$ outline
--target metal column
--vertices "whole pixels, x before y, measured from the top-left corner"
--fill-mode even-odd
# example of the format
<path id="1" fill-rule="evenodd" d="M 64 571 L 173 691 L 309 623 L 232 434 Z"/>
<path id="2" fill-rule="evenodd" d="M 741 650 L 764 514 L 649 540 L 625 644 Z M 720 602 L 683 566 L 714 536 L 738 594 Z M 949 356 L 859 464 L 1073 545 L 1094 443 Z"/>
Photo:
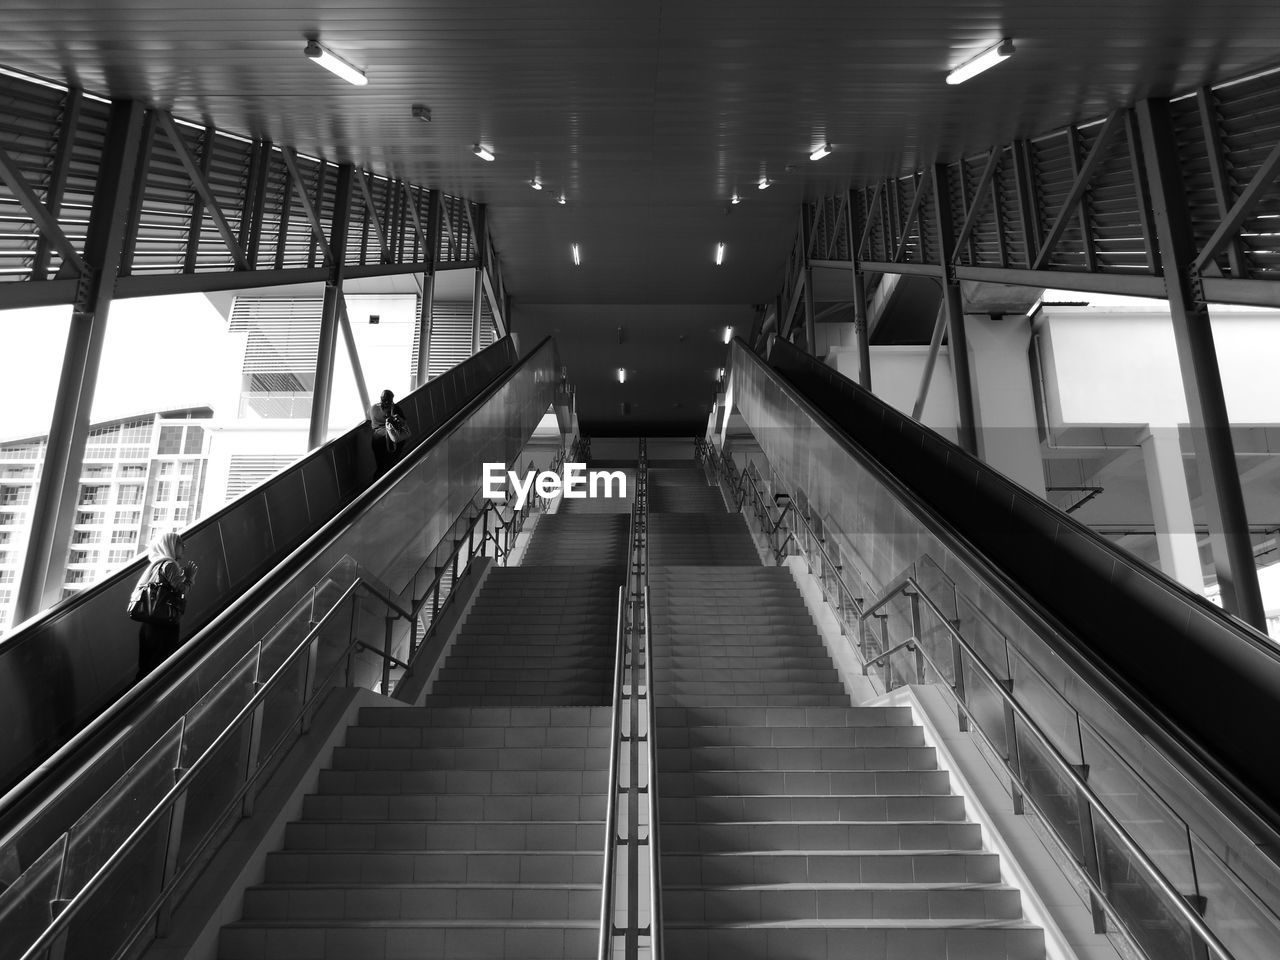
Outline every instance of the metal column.
<path id="1" fill-rule="evenodd" d="M 434 304 L 434 273 L 428 273 L 423 276 L 421 294 L 421 308 L 419 320 L 419 346 L 414 385 L 415 389 L 426 383 L 429 375 L 430 345 Z"/>
<path id="2" fill-rule="evenodd" d="M 60 600 L 100 359 L 133 196 L 134 173 L 140 148 L 144 109 L 137 101 L 117 101 L 111 107 L 100 171 L 84 247 L 85 270 L 80 277 L 40 480 L 37 488 L 21 581 L 18 586 L 13 622 L 21 621 Z"/>
<path id="3" fill-rule="evenodd" d="M 940 258 L 943 266 L 943 305 L 946 312 L 950 352 L 958 406 L 958 442 L 963 449 L 976 456 L 977 450 L 973 397 L 961 293 L 952 262 L 954 232 L 949 199 L 951 195 L 946 164 L 933 164 L 932 171 Z"/>
<path id="4" fill-rule="evenodd" d="M 475 270 L 472 307 L 472 331 L 471 352 L 472 356 L 479 351 L 481 338 L 482 299 L 484 295 L 483 284 L 483 267 L 478 266 Z"/>
<path id="5" fill-rule="evenodd" d="M 852 293 L 854 313 L 854 330 L 859 360 L 858 384 L 868 390 L 872 390 L 869 344 L 869 324 L 865 278 L 860 266 L 860 242 L 862 225 L 858 220 L 858 198 L 861 191 L 849 191 L 847 203 L 848 214 L 846 218 L 851 264 Z"/>
<path id="6" fill-rule="evenodd" d="M 1173 127 L 1167 100 L 1143 100 L 1136 106 L 1146 178 L 1187 406 L 1214 566 L 1224 608 L 1265 633 L 1266 619 L 1258 579 L 1209 314 L 1197 281 L 1186 268 L 1197 258 L 1175 146 Z"/>
<path id="7" fill-rule="evenodd" d="M 308 440 L 308 450 L 314 449 L 324 443 L 327 436 L 331 400 L 334 359 L 339 324 L 349 211 L 353 182 L 353 168 L 351 164 L 341 164 L 338 169 L 333 218 L 329 243 L 330 261 L 328 265 L 330 272 L 325 288 L 315 374 Z"/>

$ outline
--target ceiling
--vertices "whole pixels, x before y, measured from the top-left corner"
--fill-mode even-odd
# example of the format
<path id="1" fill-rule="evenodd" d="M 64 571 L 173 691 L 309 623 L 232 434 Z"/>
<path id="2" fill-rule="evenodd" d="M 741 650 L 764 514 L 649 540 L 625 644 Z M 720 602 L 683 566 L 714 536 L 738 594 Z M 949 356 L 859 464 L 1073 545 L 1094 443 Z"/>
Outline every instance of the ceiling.
<path id="1" fill-rule="evenodd" d="M 140 98 L 233 132 L 265 136 L 328 159 L 353 161 L 485 203 L 518 327 L 522 304 L 747 305 L 771 299 L 778 290 L 802 199 L 1082 120 L 1148 95 L 1169 94 L 1280 62 L 1280 5 L 1273 0 L 1235 0 L 1230 4 L 1176 0 L 1008 0 L 901 0 L 895 4 L 860 0 L 685 0 L 679 4 L 641 0 L 333 0 L 249 3 L 244 0 L 6 0 L 0 63 L 114 97 Z M 1006 35 L 1018 49 L 1009 62 L 956 88 L 942 82 L 948 70 Z M 368 71 L 369 85 L 352 87 L 319 69 L 302 54 L 309 35 Z M 482 163 L 470 150 L 479 141 L 496 152 L 496 162 Z M 835 153 L 816 163 L 807 154 L 826 139 Z M 410 115 L 415 102 L 431 108 L 429 125 Z M 713 265 L 714 244 L 728 244 L 725 266 Z M 572 266 L 570 242 L 582 246 L 583 266 Z M 769 191 L 754 188 L 762 174 L 778 181 Z M 537 175 L 548 189 L 533 191 L 527 182 Z M 744 202 L 728 205 L 736 188 Z"/>

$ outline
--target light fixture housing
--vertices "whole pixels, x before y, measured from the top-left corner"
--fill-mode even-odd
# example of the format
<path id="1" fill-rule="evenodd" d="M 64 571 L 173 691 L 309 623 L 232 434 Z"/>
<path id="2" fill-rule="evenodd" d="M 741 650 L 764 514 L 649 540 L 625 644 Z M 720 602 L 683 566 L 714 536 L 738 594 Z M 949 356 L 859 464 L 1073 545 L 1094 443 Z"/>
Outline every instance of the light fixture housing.
<path id="1" fill-rule="evenodd" d="M 723 331 L 722 339 L 724 344 L 729 344 L 732 340 L 734 332 L 734 326 L 726 326 Z"/>
<path id="2" fill-rule="evenodd" d="M 773 185 L 773 181 L 767 178 L 767 176 L 762 176 L 758 182 L 757 186 L 759 190 L 764 190 Z"/>
<path id="3" fill-rule="evenodd" d="M 742 199 L 735 189 L 731 197 L 730 203 L 736 205 L 741 203 Z"/>
<path id="4" fill-rule="evenodd" d="M 539 191 L 543 189 L 543 185 L 540 179 L 536 176 L 529 181 L 530 187 L 535 190 Z"/>
<path id="5" fill-rule="evenodd" d="M 368 79 L 365 73 L 348 61 L 334 53 L 314 39 L 309 39 L 304 50 L 305 55 L 313 60 L 320 66 L 328 70 L 336 76 L 354 85 L 361 86 L 367 85 Z"/>
<path id="6" fill-rule="evenodd" d="M 573 259 L 575 266 L 579 266 L 581 262 L 580 245 L 575 242 L 571 244 L 571 248 Z"/>
<path id="7" fill-rule="evenodd" d="M 430 109 L 426 106 L 422 104 L 412 104 L 412 117 L 429 123 L 432 119 Z"/>
<path id="8" fill-rule="evenodd" d="M 562 191 L 557 198 L 557 203 L 564 206 L 567 202 L 566 194 Z"/>
<path id="9" fill-rule="evenodd" d="M 620 367 L 615 370 L 616 379 L 619 384 L 623 384 L 626 380 L 627 373 L 626 368 Z"/>
<path id="10" fill-rule="evenodd" d="M 961 83 L 1009 58 L 1015 51 L 1013 41 L 1009 38 L 1005 38 L 994 45 L 952 70 L 946 77 L 946 83 L 950 85 L 956 85 Z"/>
<path id="11" fill-rule="evenodd" d="M 722 265 L 725 252 L 725 242 L 718 242 L 716 246 L 715 255 L 715 263 L 717 266 Z"/>
<path id="12" fill-rule="evenodd" d="M 475 144 L 473 147 L 473 152 L 476 156 L 485 161 L 490 162 L 495 161 L 495 155 L 487 148 L 479 144 Z"/>
<path id="13" fill-rule="evenodd" d="M 810 161 L 817 161 L 829 155 L 833 151 L 829 142 L 824 142 L 811 153 L 809 157 Z"/>

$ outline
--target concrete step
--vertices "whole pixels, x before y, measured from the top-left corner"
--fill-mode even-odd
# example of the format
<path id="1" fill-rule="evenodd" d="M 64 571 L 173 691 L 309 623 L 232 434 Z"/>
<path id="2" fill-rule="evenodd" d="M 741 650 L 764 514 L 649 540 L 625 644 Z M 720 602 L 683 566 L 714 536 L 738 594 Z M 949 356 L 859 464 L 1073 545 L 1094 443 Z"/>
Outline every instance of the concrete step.
<path id="1" fill-rule="evenodd" d="M 415 851 L 391 850 L 356 852 L 286 850 L 269 853 L 264 877 L 268 883 L 414 883 L 433 882 L 459 884 L 470 883 L 599 883 L 603 866 L 603 852 L 569 850 L 547 851 L 508 850 L 466 851 Z"/>
<path id="2" fill-rule="evenodd" d="M 322 770 L 319 777 L 319 792 L 326 794 L 361 795 L 395 795 L 453 793 L 507 795 L 516 794 L 603 794 L 607 788 L 607 772 L 602 770 L 537 771 L 525 770 Z"/>
<path id="3" fill-rule="evenodd" d="M 660 726 L 657 741 L 661 748 L 694 747 L 911 747 L 924 745 L 924 732 L 919 726 L 896 726 L 829 727 L 769 726 Z"/>
<path id="4" fill-rule="evenodd" d="M 705 795 L 694 797 L 664 797 L 660 798 L 662 822 L 693 822 L 710 823 L 732 821 L 814 822 L 819 821 L 864 822 L 905 822 L 960 821 L 966 816 L 963 798 L 949 795 L 939 796 L 904 795 L 872 796 L 855 795 L 833 796 L 763 796 Z"/>
<path id="5" fill-rule="evenodd" d="M 752 796 L 796 795 L 801 796 L 888 796 L 899 795 L 939 796 L 951 793 L 948 773 L 939 770 L 855 771 L 834 772 L 824 771 L 722 771 L 690 770 L 663 773 L 660 792 L 663 798 L 731 795 Z"/>
<path id="6" fill-rule="evenodd" d="M 881 886 L 858 884 L 807 884 L 751 885 L 706 888 L 695 886 L 665 885 L 663 899 L 663 920 L 672 923 L 707 921 L 717 923 L 812 921 L 891 920 L 1022 920 L 1022 911 L 1019 890 L 988 885 L 921 886 L 917 885 Z"/>
<path id="7" fill-rule="evenodd" d="M 960 822 L 864 823 L 834 822 L 759 822 L 677 823 L 662 824 L 663 852 L 770 851 L 829 851 L 872 852 L 884 850 L 980 850 L 982 846 L 981 830 L 977 824 Z"/>
<path id="8" fill-rule="evenodd" d="M 706 887 L 751 884 L 826 883 L 879 885 L 890 884 L 929 884 L 998 883 L 1000 879 L 999 857 L 992 853 L 937 850 L 859 852 L 831 851 L 721 852 L 677 853 L 663 849 L 662 874 L 664 887 L 687 885 Z"/>
<path id="9" fill-rule="evenodd" d="M 662 772 L 686 770 L 791 771 L 905 771 L 938 769 L 934 748 L 926 746 L 890 747 L 819 747 L 729 746 L 665 747 L 659 739 L 658 762 Z"/>
<path id="10" fill-rule="evenodd" d="M 459 727 L 477 728 L 484 727 L 597 727 L 609 728 L 612 718 L 612 709 L 606 706 L 589 708 L 556 706 L 508 707 L 467 706 L 443 708 L 435 704 L 418 707 L 365 707 L 359 713 L 359 724 L 376 726 Z"/>
<path id="11" fill-rule="evenodd" d="M 911 710 L 904 707 L 855 707 L 847 704 L 842 707 L 797 709 L 750 707 L 729 708 L 687 707 L 659 707 L 656 712 L 657 721 L 660 728 L 671 726 L 684 728 L 698 726 L 787 727 L 791 728 L 908 726 L 913 724 Z"/>
<path id="12" fill-rule="evenodd" d="M 352 821 L 421 820 L 449 821 L 500 820 L 536 820 L 540 821 L 605 820 L 607 797 L 603 794 L 490 795 L 455 793 L 403 795 L 362 795 L 310 794 L 304 798 L 302 816 L 304 820 Z"/>
<path id="13" fill-rule="evenodd" d="M 246 891 L 244 920 L 324 920 L 468 920 L 475 921 L 532 920 L 598 920 L 602 893 L 598 884 L 513 885 L 509 884 L 385 884 L 368 886 L 345 884 L 279 884 L 255 886 Z"/>
<path id="14" fill-rule="evenodd" d="M 285 850 L 340 851 L 390 851 L 499 850 L 522 851 L 556 850 L 563 851 L 599 851 L 603 848 L 604 824 L 599 821 L 424 821 L 402 820 L 379 822 L 325 821 L 293 821 L 286 826 Z"/>
<path id="15" fill-rule="evenodd" d="M 335 747 L 330 770 L 339 771 L 380 770 L 476 770 L 499 771 L 513 770 L 564 771 L 602 770 L 608 766 L 609 747 L 558 746 L 422 747 Z M 724 757 L 711 757 L 711 763 L 724 763 Z M 731 750 L 772 749 L 768 748 L 723 748 Z M 864 761 L 868 763 L 875 762 L 875 758 Z"/>
<path id="16" fill-rule="evenodd" d="M 768 922 L 734 924 L 720 927 L 699 923 L 667 923 L 664 938 L 666 960 L 712 960 L 729 956 L 739 960 L 772 960 L 783 957 L 793 960 L 830 960 L 834 958 L 856 958 L 860 960 L 1011 960 L 1043 960 L 1045 953 L 1043 931 L 1026 925 L 989 926 L 989 921 L 913 921 L 907 926 L 900 920 L 868 921 L 839 921 L 827 919 L 807 922 L 799 921 L 778 925 Z"/>

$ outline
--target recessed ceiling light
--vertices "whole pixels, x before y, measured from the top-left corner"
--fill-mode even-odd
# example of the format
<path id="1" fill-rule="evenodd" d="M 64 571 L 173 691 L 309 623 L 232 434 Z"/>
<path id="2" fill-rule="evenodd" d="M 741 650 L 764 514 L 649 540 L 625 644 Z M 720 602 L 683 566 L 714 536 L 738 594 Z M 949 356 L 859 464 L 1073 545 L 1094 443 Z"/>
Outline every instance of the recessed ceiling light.
<path id="1" fill-rule="evenodd" d="M 580 250 L 579 244 L 575 242 L 571 244 L 571 248 L 573 259 L 575 265 L 580 265 L 581 261 Z"/>
<path id="2" fill-rule="evenodd" d="M 413 117 L 426 122 L 431 122 L 431 113 L 429 108 L 422 104 L 412 104 L 412 113 Z"/>
<path id="3" fill-rule="evenodd" d="M 731 204 L 740 204 L 742 199 L 738 193 L 735 190 L 731 197 Z"/>
<path id="4" fill-rule="evenodd" d="M 535 176 L 529 182 L 530 187 L 535 190 L 539 190 L 539 191 L 543 189 L 543 185 L 540 179 Z"/>
<path id="5" fill-rule="evenodd" d="M 362 86 L 368 84 L 368 79 L 365 73 L 360 70 L 351 63 L 323 46 L 317 40 L 309 39 L 304 51 L 307 57 L 313 59 L 316 63 L 342 79 L 354 85 Z"/>
<path id="6" fill-rule="evenodd" d="M 812 161 L 817 161 L 829 155 L 833 151 L 829 143 L 825 142 L 811 153 L 809 159 Z"/>
<path id="7" fill-rule="evenodd" d="M 774 182 L 770 180 L 765 176 L 762 176 L 757 185 L 760 190 L 768 189 Z"/>
<path id="8" fill-rule="evenodd" d="M 495 156 L 490 150 L 479 144 L 475 144 L 473 147 L 473 153 L 478 157 L 483 160 L 491 162 L 495 160 Z"/>
<path id="9" fill-rule="evenodd" d="M 950 85 L 960 84 L 1010 57 L 1015 50 L 1013 40 L 1006 38 L 953 70 L 947 75 L 946 83 Z"/>
<path id="10" fill-rule="evenodd" d="M 616 378 L 618 383 L 621 384 L 625 383 L 627 372 L 625 368 L 620 367 L 616 369 Z"/>
<path id="11" fill-rule="evenodd" d="M 567 202 L 566 194 L 562 191 L 557 198 L 557 203 L 564 206 Z"/>
<path id="12" fill-rule="evenodd" d="M 715 256 L 715 265 L 721 265 L 723 262 L 725 251 L 725 242 L 719 242 L 716 247 Z"/>

